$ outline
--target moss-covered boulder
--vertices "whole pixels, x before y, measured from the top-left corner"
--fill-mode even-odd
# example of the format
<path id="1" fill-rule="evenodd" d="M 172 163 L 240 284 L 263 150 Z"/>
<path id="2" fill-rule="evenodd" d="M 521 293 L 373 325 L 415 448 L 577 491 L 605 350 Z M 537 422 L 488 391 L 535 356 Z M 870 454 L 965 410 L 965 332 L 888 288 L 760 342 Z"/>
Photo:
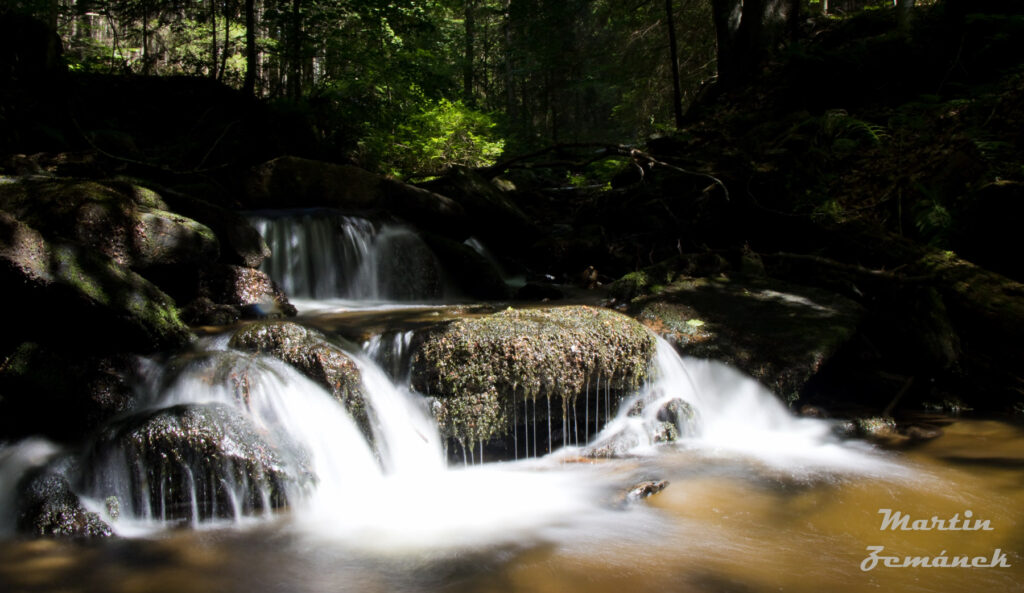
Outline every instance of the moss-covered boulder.
<path id="1" fill-rule="evenodd" d="M 272 356 L 294 367 L 329 391 L 349 412 L 366 434 L 370 434 L 368 413 L 362 389 L 361 375 L 357 366 L 342 349 L 332 343 L 321 333 L 298 324 L 284 321 L 262 321 L 250 324 L 235 333 L 229 343 L 232 348 Z"/>
<path id="2" fill-rule="evenodd" d="M 151 283 L 105 256 L 72 243 L 50 242 L 34 229 L 7 213 L 0 211 L 0 286 L 4 287 L 6 304 L 14 315 L 5 329 L 5 338 L 30 336 L 54 343 L 87 344 L 91 352 L 114 351 L 152 352 L 156 350 L 180 348 L 191 341 L 192 335 L 179 318 L 175 302 Z"/>
<path id="3" fill-rule="evenodd" d="M 446 324 L 422 336 L 412 359 L 412 383 L 417 390 L 437 399 L 433 407 L 444 434 L 466 445 L 494 440 L 504 441 L 507 455 L 512 457 L 509 440 L 526 442 L 514 436 L 536 423 L 547 424 L 539 433 L 530 433 L 544 443 L 537 452 L 550 450 L 556 442 L 570 443 L 575 435 L 587 430 L 586 420 L 612 416 L 608 408 L 646 379 L 656 346 L 654 336 L 638 323 L 611 310 L 581 306 L 555 308 L 508 310 L 482 317 L 468 318 Z"/>
<path id="4" fill-rule="evenodd" d="M 272 436 L 258 429 L 239 409 L 221 404 L 181 405 L 131 416 L 104 429 L 84 463 L 86 492 L 98 497 L 117 496 L 122 511 L 134 516 L 170 520 L 199 520 L 257 514 L 288 505 L 288 491 L 303 487 L 313 478 L 301 454 L 281 445 Z"/>
<path id="5" fill-rule="evenodd" d="M 86 511 L 77 495 L 72 491 L 67 481 L 62 475 L 44 469 L 29 473 L 19 485 L 18 504 L 16 527 L 19 532 L 26 535 L 80 538 L 107 537 L 112 535 L 112 529 L 95 513 Z"/>
<path id="6" fill-rule="evenodd" d="M 803 387 L 829 357 L 854 335 L 863 317 L 863 309 L 853 301 L 826 291 L 764 279 L 731 280 L 723 276 L 707 278 L 680 278 L 656 294 L 635 299 L 630 306 L 630 314 L 674 344 L 681 353 L 696 357 L 720 360 L 737 367 L 758 379 L 781 397 L 789 401 L 797 400 Z"/>
<path id="7" fill-rule="evenodd" d="M 140 270 L 155 266 L 188 264 L 216 260 L 219 253 L 219 242 L 211 229 L 187 217 L 171 212 L 163 199 L 151 190 L 124 182 L 106 182 L 67 180 L 27 180 L 14 183 L 0 184 L 0 208 L 41 232 L 47 237 L 76 242 L 109 257 L 118 264 Z"/>

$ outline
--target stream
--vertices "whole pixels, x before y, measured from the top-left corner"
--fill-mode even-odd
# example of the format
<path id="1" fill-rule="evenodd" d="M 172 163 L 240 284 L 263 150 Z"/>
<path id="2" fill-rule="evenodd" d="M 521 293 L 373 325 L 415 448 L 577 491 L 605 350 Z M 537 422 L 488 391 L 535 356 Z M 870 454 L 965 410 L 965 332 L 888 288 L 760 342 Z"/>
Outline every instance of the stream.
<path id="1" fill-rule="evenodd" d="M 370 436 L 325 390 L 279 360 L 230 350 L 228 333 L 203 337 L 196 351 L 149 362 L 146 380 L 139 387 L 139 409 L 156 414 L 189 406 L 231 409 L 283 452 L 273 463 L 291 476 L 315 476 L 275 485 L 269 476 L 234 482 L 221 476 L 231 509 L 199 509 L 195 491 L 189 521 L 170 520 L 157 484 L 142 479 L 133 452 L 98 445 L 86 451 L 67 451 L 38 437 L 0 447 L 0 590 L 16 592 L 321 592 L 614 592 L 921 591 L 1024 591 L 1024 428 L 1001 420 L 931 416 L 921 418 L 943 429 L 939 438 L 888 449 L 837 436 L 832 421 L 796 417 L 758 382 L 720 363 L 683 357 L 659 339 L 652 378 L 615 410 L 610 402 L 586 411 L 586 422 L 539 423 L 521 437 L 545 433 L 561 447 L 533 455 L 517 434 L 514 459 L 492 460 L 481 450 L 453 451 L 439 434 L 424 397 L 409 388 L 409 351 L 416 328 L 432 319 L 479 314 L 474 305 L 445 305 L 460 298 L 446 284 L 437 262 L 409 228 L 325 212 L 284 218 L 258 213 L 253 220 L 277 255 L 267 269 L 299 304 L 301 323 L 343 338 L 360 372 L 373 430 Z M 73 483 L 84 504 L 111 524 L 119 537 L 82 541 L 22 538 L 13 535 L 13 486 L 27 470 L 68 455 L 93 470 Z M 661 403 L 680 399 L 693 411 L 673 443 L 657 443 L 650 432 Z M 664 490 L 645 498 L 628 494 L 637 483 L 667 480 Z M 243 373 L 249 377 L 243 403 L 229 379 Z M 606 445 L 628 453 L 607 459 L 587 454 Z M 927 558 L 932 566 L 895 567 L 907 558 Z M 285 491 L 288 509 L 273 509 L 270 500 Z M 103 500 L 113 494 L 120 502 L 119 518 Z M 627 414 L 637 400 L 645 404 L 641 414 Z M 196 475 L 190 487 L 202 489 L 204 477 Z"/>

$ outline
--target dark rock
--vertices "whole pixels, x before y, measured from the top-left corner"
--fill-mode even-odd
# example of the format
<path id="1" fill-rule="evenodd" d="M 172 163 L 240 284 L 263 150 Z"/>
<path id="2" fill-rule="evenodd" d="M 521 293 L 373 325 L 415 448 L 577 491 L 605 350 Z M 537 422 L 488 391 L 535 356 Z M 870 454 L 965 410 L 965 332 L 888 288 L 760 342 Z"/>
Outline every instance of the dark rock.
<path id="1" fill-rule="evenodd" d="M 255 168 L 247 183 L 247 204 L 253 208 L 308 207 L 324 206 L 350 210 L 370 209 L 379 206 L 381 177 L 352 165 L 341 165 L 290 156 L 282 156 L 267 162 Z"/>
<path id="2" fill-rule="evenodd" d="M 418 226 L 461 240 L 469 236 L 463 207 L 448 197 L 392 179 L 385 178 L 355 166 L 329 163 L 289 156 L 283 156 L 263 164 L 254 170 L 247 183 L 247 204 L 252 208 L 328 207 L 343 210 L 385 210 L 398 217 L 415 222 Z"/>
<path id="3" fill-rule="evenodd" d="M 500 273 L 488 259 L 466 244 L 454 241 L 439 235 L 427 234 L 424 239 L 437 258 L 448 279 L 454 283 L 461 293 L 474 299 L 493 300 L 506 299 L 511 291 L 502 278 Z"/>
<path id="4" fill-rule="evenodd" d="M 108 537 L 113 534 L 110 526 L 103 522 L 96 513 L 86 511 L 77 496 L 71 490 L 67 481 L 63 476 L 44 470 L 29 473 L 19 486 L 17 530 L 23 534 L 35 536 L 50 536 L 80 538 Z"/>
<path id="5" fill-rule="evenodd" d="M 623 276 L 612 283 L 609 287 L 609 291 L 615 299 L 621 302 L 628 302 L 640 296 L 658 293 L 678 279 L 689 277 L 694 278 L 699 277 L 716 276 L 732 268 L 723 256 L 713 253 L 705 254 L 692 254 L 677 256 Z"/>
<path id="6" fill-rule="evenodd" d="M 180 320 L 173 300 L 140 276 L 116 264 L 113 260 L 70 243 L 49 242 L 38 232 L 4 212 L 0 212 L 0 285 L 5 287 L 7 305 L 19 315 L 6 328 L 7 336 L 30 336 L 56 343 L 87 343 L 91 352 L 107 350 L 143 352 L 180 348 L 192 340 L 191 334 Z M 74 327 L 76 331 L 69 334 L 68 327 Z M 37 322 L 46 319 L 45 325 Z"/>
<path id="7" fill-rule="evenodd" d="M 538 229 L 531 219 L 517 206 L 507 194 L 486 178 L 469 168 L 458 166 L 451 168 L 445 176 L 420 185 L 423 187 L 454 200 L 464 209 L 469 221 L 469 228 L 481 236 L 485 236 L 495 249 L 502 253 L 511 253 L 536 239 L 540 234 Z"/>
<path id="8" fill-rule="evenodd" d="M 366 434 L 370 435 L 368 413 L 363 393 L 359 369 L 343 350 L 332 343 L 321 333 L 294 323 L 282 321 L 253 322 L 232 335 L 229 345 L 233 348 L 273 356 L 294 367 L 315 382 L 327 389 L 349 412 Z"/>
<path id="9" fill-rule="evenodd" d="M 633 300 L 629 313 L 674 344 L 682 354 L 719 360 L 737 367 L 758 379 L 786 401 L 796 400 L 806 383 L 839 348 L 854 335 L 863 315 L 862 309 L 852 301 L 821 290 L 762 279 L 747 279 L 741 282 L 720 278 L 679 278 L 658 294 Z"/>
<path id="10" fill-rule="evenodd" d="M 525 301 L 546 301 L 561 300 L 565 298 L 564 292 L 554 285 L 535 282 L 530 282 L 517 289 L 514 295 L 514 300 Z"/>
<path id="11" fill-rule="evenodd" d="M 271 317 L 294 316 L 297 311 L 284 294 L 266 273 L 255 269 L 232 265 L 214 264 L 201 269 L 199 275 L 199 295 L 217 304 L 239 306 L 241 315 L 254 317 Z"/>
<path id="12" fill-rule="evenodd" d="M 3 363 L 0 367 L 0 438 L 17 438 L 34 434 L 42 434 L 54 440 L 66 442 L 82 438 L 111 418 L 132 409 L 135 403 L 133 387 L 139 375 L 139 360 L 133 356 L 121 354 L 99 356 L 79 351 L 67 351 L 30 342 L 25 342 L 3 354 Z"/>
<path id="13" fill-rule="evenodd" d="M 202 520 L 219 517 L 234 517 L 236 506 L 243 515 L 255 514 L 286 506 L 289 487 L 303 487 L 312 479 L 302 454 L 282 446 L 252 424 L 239 410 L 220 404 L 182 405 L 132 416 L 105 428 L 85 462 L 85 487 L 93 495 L 100 497 L 117 496 L 123 511 L 142 518 L 150 513 L 157 518 Z"/>
<path id="14" fill-rule="evenodd" d="M 208 297 L 198 297 L 192 301 L 181 310 L 181 319 L 192 326 L 221 326 L 230 325 L 241 319 L 243 315 L 242 307 L 238 305 L 219 304 L 215 303 Z"/>

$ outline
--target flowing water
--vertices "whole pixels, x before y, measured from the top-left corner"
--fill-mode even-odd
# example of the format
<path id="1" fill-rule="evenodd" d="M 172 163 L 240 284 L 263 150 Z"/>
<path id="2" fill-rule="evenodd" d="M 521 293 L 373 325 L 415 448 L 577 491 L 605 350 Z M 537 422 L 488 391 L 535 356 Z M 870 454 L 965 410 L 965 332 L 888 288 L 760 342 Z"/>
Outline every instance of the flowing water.
<path id="1" fill-rule="evenodd" d="M 140 393 L 141 414 L 184 409 L 230 409 L 261 442 L 275 443 L 283 453 L 274 463 L 287 476 L 288 509 L 271 510 L 269 487 L 227 481 L 207 486 L 228 492 L 229 508 L 210 509 L 204 521 L 194 492 L 188 522 L 172 520 L 147 501 L 160 500 L 138 476 L 144 470 L 123 446 L 69 451 L 38 438 L 0 447 L 0 570 L 0 591 L 203 592 L 561 592 L 974 591 L 1024 591 L 1024 429 L 1006 422 L 932 417 L 929 422 L 944 424 L 942 437 L 901 450 L 880 450 L 863 442 L 839 439 L 828 421 L 794 417 L 775 397 L 753 380 L 721 364 L 679 357 L 667 343 L 659 342 L 653 379 L 615 411 L 611 399 L 594 398 L 594 409 L 581 410 L 583 425 L 548 414 L 520 437 L 536 448 L 538 433 L 559 431 L 566 446 L 551 454 L 513 461 L 450 466 L 424 398 L 409 389 L 409 354 L 414 332 L 372 324 L 354 357 L 361 371 L 369 410 L 369 434 L 325 391 L 279 361 L 228 350 L 226 335 L 205 340 L 198 350 L 159 364 L 153 361 Z M 28 469 L 68 456 L 80 458 L 75 490 L 123 536 L 89 543 L 12 538 L 14 484 Z M 866 565 L 871 546 L 884 546 L 883 556 L 947 558 L 1005 555 L 1004 566 L 987 568 L 893 567 Z M 885 509 L 925 521 L 972 515 L 991 529 L 964 531 L 881 529 Z M 673 401 L 684 412 L 675 420 L 679 441 L 659 445 L 653 436 L 665 420 L 658 412 Z M 665 490 L 641 501 L 627 494 L 635 484 L 667 479 Z M 122 517 L 114 520 L 104 508 L 104 496 L 123 500 Z M 596 459 L 582 454 L 604 446 L 625 454 L 615 459 Z M 403 313 L 408 320 L 439 312 L 417 306 Z M 189 467 L 192 484 L 202 483 L 203 466 Z M 362 264 L 354 259 L 346 273 L 359 275 Z M 333 278 L 329 286 L 343 286 L 348 279 Z"/>

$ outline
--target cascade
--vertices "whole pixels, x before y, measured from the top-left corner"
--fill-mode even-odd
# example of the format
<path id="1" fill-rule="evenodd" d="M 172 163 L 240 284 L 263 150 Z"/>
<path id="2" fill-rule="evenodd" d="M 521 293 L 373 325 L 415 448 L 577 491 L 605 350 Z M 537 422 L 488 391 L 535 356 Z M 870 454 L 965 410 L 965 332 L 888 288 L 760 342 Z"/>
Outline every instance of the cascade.
<path id="1" fill-rule="evenodd" d="M 267 243 L 273 255 L 263 263 L 262 268 L 289 296 L 299 299 L 348 299 L 362 301 L 396 301 L 435 300 L 445 297 L 446 290 L 440 265 L 431 250 L 412 228 L 398 223 L 376 223 L 366 218 L 345 215 L 329 210 L 309 210 L 305 211 L 259 212 L 250 214 L 250 221 Z"/>

